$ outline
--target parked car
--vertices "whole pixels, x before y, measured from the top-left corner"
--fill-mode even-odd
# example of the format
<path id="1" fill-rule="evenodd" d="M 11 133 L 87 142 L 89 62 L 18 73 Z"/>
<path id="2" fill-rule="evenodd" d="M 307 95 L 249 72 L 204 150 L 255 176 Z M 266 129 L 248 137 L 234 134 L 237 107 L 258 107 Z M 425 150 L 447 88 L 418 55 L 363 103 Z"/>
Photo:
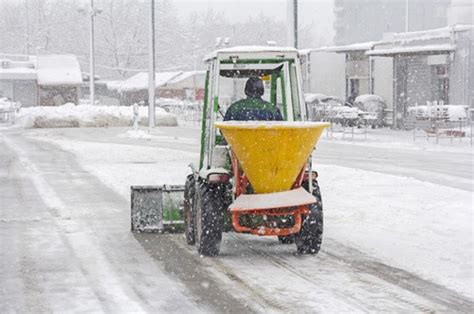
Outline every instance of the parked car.
<path id="1" fill-rule="evenodd" d="M 386 105 L 384 101 L 381 97 L 377 95 L 367 94 L 363 94 L 355 98 L 354 105 L 357 108 L 362 111 L 361 116 L 361 123 L 367 125 L 374 127 L 384 127 L 384 110 L 386 109 Z"/>
<path id="2" fill-rule="evenodd" d="M 360 116 L 361 111 L 357 108 L 351 106 L 339 97 L 333 96 L 329 96 L 322 94 L 305 94 L 305 102 L 307 107 L 307 111 L 309 116 L 309 120 L 316 121 L 328 121 L 346 126 L 358 126 L 360 123 Z"/>

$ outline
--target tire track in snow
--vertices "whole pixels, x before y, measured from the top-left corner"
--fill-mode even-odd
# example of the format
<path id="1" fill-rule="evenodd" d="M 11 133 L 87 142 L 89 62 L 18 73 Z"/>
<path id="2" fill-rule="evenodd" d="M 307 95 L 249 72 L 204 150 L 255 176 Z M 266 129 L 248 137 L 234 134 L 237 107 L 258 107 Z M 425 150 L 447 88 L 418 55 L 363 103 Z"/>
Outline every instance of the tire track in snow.
<path id="1" fill-rule="evenodd" d="M 326 290 L 325 283 L 318 279 L 312 278 L 313 275 L 311 275 L 302 268 L 298 268 L 284 260 L 281 256 L 267 251 L 261 248 L 257 249 L 247 240 L 242 239 L 242 237 L 236 234 L 232 234 L 231 237 L 251 251 L 264 258 L 270 263 L 283 270 L 314 286 L 321 287 Z M 345 302 L 350 304 L 350 306 L 361 311 L 376 311 L 381 308 L 373 306 L 373 302 L 368 302 L 364 299 L 355 298 L 353 294 L 346 294 L 335 289 L 331 289 L 331 294 L 336 296 Z M 279 244 L 283 246 L 285 244 Z"/>
<path id="2" fill-rule="evenodd" d="M 394 268 L 384 264 L 364 258 L 362 254 L 353 249 L 348 248 L 332 240 L 325 240 L 331 242 L 331 253 L 323 249 L 322 253 L 328 256 L 328 258 L 320 257 L 326 262 L 346 268 L 351 268 L 357 270 L 350 273 L 350 275 L 355 277 L 366 286 L 393 297 L 393 299 L 410 306 L 414 307 L 417 311 L 426 312 L 431 312 L 439 310 L 448 311 L 470 312 L 474 307 L 473 302 L 461 296 L 457 293 L 449 289 L 428 281 L 419 278 L 415 275 L 399 269 Z M 277 254 L 253 247 L 247 240 L 236 234 L 231 234 L 232 238 L 246 247 L 253 252 L 265 257 L 272 263 L 278 266 L 312 284 L 319 286 L 324 285 L 320 278 L 315 277 L 315 274 L 310 272 L 304 267 L 298 267 L 290 263 L 284 255 Z M 366 298 L 358 298 L 353 294 L 342 293 L 332 287 L 329 287 L 335 294 L 346 299 L 349 298 L 355 302 L 356 307 L 360 307 L 361 304 L 365 304 L 364 310 L 374 311 L 381 309 L 378 307 L 374 307 L 372 302 L 367 302 Z M 350 252 L 346 256 L 333 254 L 332 246 L 338 248 L 334 251 Z M 420 297 L 428 301 L 428 305 L 419 302 Z M 394 291 L 393 286 L 403 289 L 400 292 Z M 433 307 L 433 305 L 438 305 L 438 307 Z"/>
<path id="3" fill-rule="evenodd" d="M 291 312 L 293 309 L 289 307 L 283 302 L 276 299 L 266 292 L 247 283 L 231 269 L 224 264 L 219 258 L 200 258 L 195 247 L 187 244 L 183 236 L 171 238 L 181 249 L 191 256 L 198 263 L 205 267 L 207 267 L 211 274 L 221 279 L 222 275 L 232 283 L 232 287 L 229 289 L 231 293 L 236 295 L 245 299 L 249 298 L 256 304 L 266 311 Z M 241 289 L 237 292 L 234 285 L 238 286 Z"/>
<path id="4" fill-rule="evenodd" d="M 369 274 L 413 293 L 440 305 L 446 307 L 446 310 L 452 310 L 462 312 L 471 312 L 474 308 L 474 302 L 463 296 L 457 292 L 445 287 L 421 278 L 416 275 L 401 269 L 397 268 L 369 259 L 356 250 L 330 239 L 328 244 L 330 247 L 329 251 L 324 250 L 325 253 L 332 258 L 343 262 L 363 273 Z"/>
<path id="5" fill-rule="evenodd" d="M 272 263 L 313 285 L 330 289 L 337 296 L 347 301 L 349 299 L 352 306 L 363 311 L 377 311 L 381 310 L 380 306 L 375 306 L 373 300 L 367 299 L 365 294 L 359 299 L 354 291 L 341 292 L 340 287 L 333 287 L 321 281 L 321 278 L 315 277 L 314 273 L 309 272 L 306 267 L 298 267 L 294 264 L 289 263 L 284 256 L 271 253 L 266 250 L 258 249 L 249 244 L 249 241 L 246 241 L 236 234 L 232 234 L 232 238 L 244 245 L 253 252 L 265 257 Z M 358 282 L 364 282 L 363 290 L 376 290 L 378 293 L 382 292 L 391 297 L 398 302 L 413 307 L 416 311 L 425 312 L 432 312 L 441 308 L 432 308 L 432 304 L 428 306 L 416 300 L 420 298 L 427 299 L 425 296 L 421 296 L 414 291 L 409 290 L 392 283 L 398 280 L 394 279 L 387 285 L 386 281 L 373 274 L 365 272 L 351 272 L 350 276 L 357 278 Z M 337 266 L 339 268 L 354 268 L 348 264 L 345 260 L 338 260 L 335 264 L 334 257 L 325 252 L 329 258 L 319 257 L 326 263 Z M 441 310 L 453 309 L 460 310 L 457 304 L 450 304 L 446 307 Z M 403 289 L 400 293 L 393 290 L 393 286 L 398 287 Z M 440 299 L 436 299 L 434 303 L 443 304 Z M 353 264 L 359 264 L 356 259 Z M 343 272 L 347 272 L 347 269 L 342 269 Z M 381 282 L 377 284 L 378 278 Z M 403 296 L 401 292 L 405 292 Z"/>

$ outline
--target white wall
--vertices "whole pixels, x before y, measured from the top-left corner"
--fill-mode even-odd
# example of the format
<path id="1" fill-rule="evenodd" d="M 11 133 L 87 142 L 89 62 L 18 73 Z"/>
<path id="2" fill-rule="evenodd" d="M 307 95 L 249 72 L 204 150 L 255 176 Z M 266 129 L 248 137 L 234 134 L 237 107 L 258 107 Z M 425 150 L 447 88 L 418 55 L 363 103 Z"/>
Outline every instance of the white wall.
<path id="1" fill-rule="evenodd" d="M 474 24 L 474 5 L 472 0 L 451 0 L 450 8 L 449 6 L 448 11 L 448 25 L 461 24 Z"/>
<path id="2" fill-rule="evenodd" d="M 311 53 L 311 84 L 308 93 L 321 93 L 330 96 L 337 96 L 345 99 L 345 54 L 339 54 L 332 52 L 324 52 L 316 51 Z"/>
<path id="3" fill-rule="evenodd" d="M 393 58 L 389 57 L 371 57 L 374 61 L 373 75 L 374 79 L 374 94 L 381 96 L 385 101 L 389 109 L 393 109 Z"/>

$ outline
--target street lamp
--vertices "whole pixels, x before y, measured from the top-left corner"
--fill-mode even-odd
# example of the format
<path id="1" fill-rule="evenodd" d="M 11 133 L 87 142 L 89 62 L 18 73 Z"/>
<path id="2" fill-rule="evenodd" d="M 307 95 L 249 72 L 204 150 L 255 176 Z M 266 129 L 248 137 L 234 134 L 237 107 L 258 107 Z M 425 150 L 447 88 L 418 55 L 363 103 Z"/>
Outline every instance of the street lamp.
<path id="1" fill-rule="evenodd" d="M 94 16 L 101 13 L 102 10 L 94 8 L 94 0 L 90 0 L 90 5 L 89 10 L 78 9 L 79 12 L 89 15 L 90 19 L 90 50 L 89 52 L 90 56 L 90 60 L 89 64 L 90 68 L 89 74 L 90 92 L 90 104 L 95 106 L 95 72 L 94 49 Z"/>
<path id="2" fill-rule="evenodd" d="M 149 25 L 150 29 L 149 34 L 149 89 L 148 93 L 149 99 L 148 98 L 149 113 L 148 111 L 149 117 L 149 133 L 155 126 L 155 11 L 155 1 L 151 0 L 150 7 L 150 21 Z"/>

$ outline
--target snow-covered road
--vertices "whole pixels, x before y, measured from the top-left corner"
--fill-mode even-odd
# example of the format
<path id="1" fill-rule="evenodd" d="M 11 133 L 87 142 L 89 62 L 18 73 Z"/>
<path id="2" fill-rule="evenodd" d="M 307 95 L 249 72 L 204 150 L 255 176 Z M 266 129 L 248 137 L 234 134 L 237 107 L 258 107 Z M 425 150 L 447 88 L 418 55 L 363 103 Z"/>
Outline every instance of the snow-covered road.
<path id="1" fill-rule="evenodd" d="M 181 235 L 132 235 L 129 231 L 129 185 L 136 184 L 181 183 L 187 170 L 185 165 L 196 158 L 199 133 L 193 128 L 157 128 L 151 140 L 135 140 L 118 136 L 124 129 L 72 129 L 5 132 L 0 139 L 0 173 L 2 201 L 0 215 L 1 250 L 0 255 L 0 281 L 7 283 L 0 288 L 0 312 L 12 310 L 31 312 L 72 309 L 121 312 L 246 311 L 310 312 L 323 311 L 446 311 L 469 312 L 473 309 L 472 290 L 472 210 L 462 210 L 467 206 L 472 207 L 472 152 L 449 152 L 435 153 L 410 149 L 384 148 L 323 141 L 317 149 L 326 214 L 326 235 L 321 253 L 317 257 L 294 256 L 294 245 L 279 245 L 275 239 L 225 234 L 221 257 L 214 259 L 200 258 L 192 247 L 187 246 Z M 460 211 L 447 226 L 437 226 L 439 215 L 432 213 L 434 227 L 427 229 L 422 220 L 430 217 L 431 203 L 442 203 L 442 192 L 447 198 L 443 212 Z M 393 216 L 384 216 L 387 228 L 380 228 L 381 217 L 392 206 L 383 203 L 392 193 L 406 193 L 410 196 L 395 206 Z M 341 199 L 341 190 L 357 180 L 367 197 L 367 209 L 353 190 Z M 403 217 L 403 211 L 416 202 L 416 196 L 434 198 Z M 390 253 L 377 249 L 397 250 L 395 241 L 401 242 L 401 250 L 407 254 L 392 262 Z M 354 210 L 360 214 L 351 234 Z M 455 243 L 450 247 L 444 247 L 449 236 Z M 448 250 L 444 252 L 429 252 L 437 247 Z M 427 252 L 428 256 L 412 259 Z M 438 270 L 445 273 L 432 275 Z M 401 230 L 409 234 L 396 234 Z M 373 173 L 361 169 L 378 171 Z"/>
<path id="2" fill-rule="evenodd" d="M 128 203 L 77 164 L 73 155 L 49 144 L 27 140 L 20 136 L 6 136 L 0 137 L 0 194 L 1 198 L 0 225 L 0 313 L 16 312 L 21 313 L 60 312 L 184 312 L 207 311 L 207 307 L 188 297 L 187 290 L 183 285 L 169 278 L 159 266 L 138 244 L 129 230 L 129 220 L 125 214 L 128 210 Z"/>

